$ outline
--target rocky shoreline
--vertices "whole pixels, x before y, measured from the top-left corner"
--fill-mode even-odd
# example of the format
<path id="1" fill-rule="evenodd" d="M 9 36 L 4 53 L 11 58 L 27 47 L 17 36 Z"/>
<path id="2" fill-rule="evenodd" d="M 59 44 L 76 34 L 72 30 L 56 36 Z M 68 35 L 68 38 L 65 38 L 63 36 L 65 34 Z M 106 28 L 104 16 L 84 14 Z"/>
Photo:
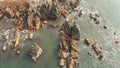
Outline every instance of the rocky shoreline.
<path id="1" fill-rule="evenodd" d="M 1 20 L 6 17 L 9 20 L 15 20 L 13 21 L 14 27 L 12 28 L 16 29 L 14 31 L 15 33 L 13 37 L 12 37 L 10 33 L 6 33 L 6 31 L 3 31 L 2 34 L 4 41 L 3 39 L 4 44 L 2 48 L 3 51 L 6 51 L 8 47 L 8 42 L 12 43 L 10 44 L 9 44 L 13 50 L 16 50 L 18 48 L 19 48 L 22 35 L 22 32 L 24 32 L 26 36 L 25 36 L 23 40 L 32 40 L 34 36 L 34 34 L 33 32 L 35 31 L 37 32 L 38 31 L 44 26 L 42 25 L 47 25 L 54 28 L 59 27 L 59 26 L 49 23 L 48 20 L 52 20 L 53 21 L 61 17 L 62 16 L 69 20 L 69 16 L 68 11 L 74 11 L 75 9 L 79 4 L 79 0 L 72 1 L 63 0 L 65 1 L 59 0 L 44 0 L 38 3 L 37 3 L 34 1 L 29 2 L 25 1 L 12 1 L 4 2 L 6 1 L 0 2 L 0 20 Z M 74 61 L 70 60 L 71 57 L 74 58 L 78 58 L 78 52 L 75 51 L 78 51 L 74 48 L 77 48 L 73 45 L 77 45 L 72 41 L 79 40 L 77 37 L 79 37 L 78 35 L 74 34 L 74 31 L 76 31 L 76 25 L 74 24 L 75 25 L 71 27 L 71 45 L 69 48 L 73 49 L 71 50 L 70 51 L 71 56 L 69 59 L 70 63 Z M 40 48 L 38 44 L 34 44 L 34 46 L 30 46 L 34 49 L 31 49 L 30 54 L 31 55 L 34 62 L 38 61 L 37 60 L 37 59 L 42 52 L 42 49 Z M 18 50 L 16 52 L 17 55 L 20 55 L 20 50 Z M 13 40 L 10 42 L 9 38 Z M 67 27 L 65 24 L 64 27 Z M 65 60 L 60 60 L 63 61 Z M 11 29 L 10 31 L 12 31 Z M 30 31 L 34 31 L 32 32 Z M 64 58 L 66 58 L 65 56 Z"/>

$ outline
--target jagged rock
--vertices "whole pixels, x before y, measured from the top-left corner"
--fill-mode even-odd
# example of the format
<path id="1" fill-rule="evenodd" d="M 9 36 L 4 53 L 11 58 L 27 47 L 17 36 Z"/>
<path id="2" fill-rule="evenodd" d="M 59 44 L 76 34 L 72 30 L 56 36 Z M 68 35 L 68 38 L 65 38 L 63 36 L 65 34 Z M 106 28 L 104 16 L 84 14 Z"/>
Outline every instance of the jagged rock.
<path id="1" fill-rule="evenodd" d="M 36 63 L 38 58 L 39 58 L 42 53 L 42 49 L 41 48 L 38 44 L 34 43 L 32 46 L 31 50 L 30 51 L 30 55 L 32 56 L 32 60 Z"/>
<path id="2" fill-rule="evenodd" d="M 66 59 L 68 55 L 66 54 L 68 53 L 60 49 L 59 53 L 58 54 L 59 58 L 61 58 Z"/>
<path id="3" fill-rule="evenodd" d="M 72 57 L 68 57 L 67 60 L 67 68 L 74 68 L 78 65 L 80 64 L 76 61 L 77 60 L 70 58 Z"/>
<path id="4" fill-rule="evenodd" d="M 66 60 L 64 59 L 60 59 L 60 66 L 63 67 L 65 66 L 66 62 Z"/>
<path id="5" fill-rule="evenodd" d="M 14 13 L 12 9 L 8 7 L 5 9 L 5 14 L 4 12 L 5 16 L 7 16 L 9 18 L 13 18 L 15 14 Z"/>
<path id="6" fill-rule="evenodd" d="M 99 47 L 97 43 L 93 43 L 95 44 L 91 45 L 97 55 L 100 55 L 102 52 L 101 48 Z"/>
<path id="7" fill-rule="evenodd" d="M 93 55 L 94 54 L 90 51 L 88 51 L 87 54 L 92 57 Z"/>
<path id="8" fill-rule="evenodd" d="M 94 41 L 90 38 L 86 38 L 85 41 L 86 44 L 90 45 L 94 43 Z"/>
<path id="9" fill-rule="evenodd" d="M 101 55 L 100 54 L 98 58 L 100 61 L 104 60 L 104 55 L 102 54 Z"/>
<path id="10" fill-rule="evenodd" d="M 32 40 L 34 35 L 33 34 L 32 32 L 27 33 L 29 34 L 29 39 Z"/>
<path id="11" fill-rule="evenodd" d="M 80 29 L 79 25 L 75 22 L 73 26 L 71 28 L 71 35 L 72 39 L 79 40 L 80 40 Z"/>
<path id="12" fill-rule="evenodd" d="M 35 29 L 35 30 L 39 30 L 40 28 L 40 23 L 41 25 L 40 21 L 40 17 L 36 16 L 35 20 L 35 24 L 33 24 Z"/>
<path id="13" fill-rule="evenodd" d="M 78 15 L 80 18 L 83 14 L 83 11 L 81 9 Z"/>
<path id="14" fill-rule="evenodd" d="M 71 50 L 70 55 L 73 59 L 78 59 L 79 55 L 79 53 L 73 50 Z"/>
<path id="15" fill-rule="evenodd" d="M 21 36 L 19 28 L 17 26 L 14 39 L 14 48 L 16 48 L 18 46 L 20 38 L 20 34 Z"/>
<path id="16" fill-rule="evenodd" d="M 71 0 L 70 3 L 71 9 L 73 9 L 73 10 L 79 5 L 80 1 L 81 0 Z"/>
<path id="17" fill-rule="evenodd" d="M 70 35 L 70 30 L 71 30 L 70 26 L 68 22 L 66 22 L 62 24 L 61 30 L 63 30 L 65 34 Z"/>
<path id="18" fill-rule="evenodd" d="M 40 13 L 40 18 L 43 20 L 51 19 L 54 20 L 60 17 L 61 13 L 60 7 L 58 1 L 56 0 L 47 0 L 44 4 L 44 1 L 41 3 L 42 5 L 38 7 L 38 9 Z"/>

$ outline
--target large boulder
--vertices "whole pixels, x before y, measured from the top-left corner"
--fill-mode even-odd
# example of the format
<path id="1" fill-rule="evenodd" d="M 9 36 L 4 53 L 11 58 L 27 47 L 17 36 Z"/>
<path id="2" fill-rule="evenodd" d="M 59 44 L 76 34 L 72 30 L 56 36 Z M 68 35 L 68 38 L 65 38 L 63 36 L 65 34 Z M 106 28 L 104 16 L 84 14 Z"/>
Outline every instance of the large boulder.
<path id="1" fill-rule="evenodd" d="M 42 49 L 41 48 L 38 44 L 34 43 L 32 46 L 31 51 L 30 49 L 30 54 L 32 57 L 32 59 L 36 64 L 37 60 L 42 53 Z"/>

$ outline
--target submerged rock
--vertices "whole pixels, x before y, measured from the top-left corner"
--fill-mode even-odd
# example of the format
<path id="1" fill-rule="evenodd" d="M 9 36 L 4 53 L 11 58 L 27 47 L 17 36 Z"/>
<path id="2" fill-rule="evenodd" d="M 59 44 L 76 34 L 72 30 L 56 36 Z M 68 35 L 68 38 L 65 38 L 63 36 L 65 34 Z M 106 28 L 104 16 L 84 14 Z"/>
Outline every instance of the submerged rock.
<path id="1" fill-rule="evenodd" d="M 100 56 L 99 54 L 98 60 L 102 61 L 103 59 L 104 61 L 104 55 L 102 53 Z"/>
<path id="2" fill-rule="evenodd" d="M 100 55 L 102 52 L 101 48 L 99 47 L 97 43 L 93 43 L 95 44 L 91 45 L 97 55 Z"/>
<path id="3" fill-rule="evenodd" d="M 20 55 L 21 53 L 20 49 L 19 51 L 18 49 L 16 52 L 17 55 Z"/>
<path id="4" fill-rule="evenodd" d="M 7 46 L 5 44 L 2 48 L 2 51 L 6 51 L 7 50 Z"/>
<path id="5" fill-rule="evenodd" d="M 29 39 L 32 40 L 34 35 L 33 34 L 32 32 L 27 33 L 29 34 Z"/>
<path id="6" fill-rule="evenodd" d="M 41 48 L 38 44 L 34 43 L 32 46 L 31 50 L 30 51 L 30 55 L 32 56 L 32 60 L 36 63 L 38 58 L 39 58 L 42 53 L 42 49 Z"/>

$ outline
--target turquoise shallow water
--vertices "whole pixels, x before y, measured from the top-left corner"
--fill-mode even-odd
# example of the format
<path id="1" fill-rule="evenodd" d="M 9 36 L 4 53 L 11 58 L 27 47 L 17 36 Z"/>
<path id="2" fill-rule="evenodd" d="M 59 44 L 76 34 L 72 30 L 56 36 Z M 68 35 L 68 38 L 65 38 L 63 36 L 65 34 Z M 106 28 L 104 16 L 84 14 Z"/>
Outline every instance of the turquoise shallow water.
<path id="1" fill-rule="evenodd" d="M 120 26 L 120 21 L 119 17 L 120 11 L 120 4 L 119 6 L 120 0 L 86 0 L 84 1 L 86 2 L 82 1 L 81 6 L 82 6 L 84 10 L 83 10 L 85 14 L 80 18 L 76 19 L 76 17 L 77 15 L 73 13 L 72 18 L 73 16 L 72 21 L 77 21 L 80 26 L 81 30 L 81 39 L 78 46 L 79 50 L 80 57 L 79 60 L 80 64 L 78 68 L 119 68 L 120 64 L 120 44 L 115 45 L 114 41 L 120 37 L 120 30 L 119 32 Z M 53 28 L 47 29 L 44 28 L 40 30 L 41 31 L 36 33 L 38 33 L 37 37 L 36 37 L 31 41 L 24 42 L 26 46 L 22 49 L 22 53 L 20 56 L 16 56 L 14 52 L 14 51 L 9 50 L 6 52 L 2 52 L 0 49 L 0 68 L 60 68 L 57 56 L 57 50 L 58 38 L 59 34 L 58 33 L 58 29 L 51 29 Z M 92 38 L 101 46 L 106 57 L 107 58 L 103 61 L 99 61 L 94 57 L 92 57 L 92 58 L 87 55 L 87 51 L 91 51 L 92 49 L 84 44 L 84 38 L 87 38 L 85 37 L 90 37 Z M 38 43 L 39 43 L 42 49 L 43 49 L 43 53 L 36 64 L 32 62 L 31 58 L 28 54 L 29 46 L 30 45 L 35 42 Z M 94 24 L 94 22 L 91 22 L 91 21 L 88 16 L 88 10 L 91 11 L 97 11 L 101 13 L 102 21 L 99 25 Z M 103 27 L 105 24 L 108 28 L 105 30 Z M 3 25 L 2 22 L 0 21 L 0 25 Z M 62 20 L 59 20 L 55 22 L 59 22 Z M 116 35 L 114 35 L 114 32 L 116 32 Z M 1 48 L 2 44 L 0 47 Z"/>

